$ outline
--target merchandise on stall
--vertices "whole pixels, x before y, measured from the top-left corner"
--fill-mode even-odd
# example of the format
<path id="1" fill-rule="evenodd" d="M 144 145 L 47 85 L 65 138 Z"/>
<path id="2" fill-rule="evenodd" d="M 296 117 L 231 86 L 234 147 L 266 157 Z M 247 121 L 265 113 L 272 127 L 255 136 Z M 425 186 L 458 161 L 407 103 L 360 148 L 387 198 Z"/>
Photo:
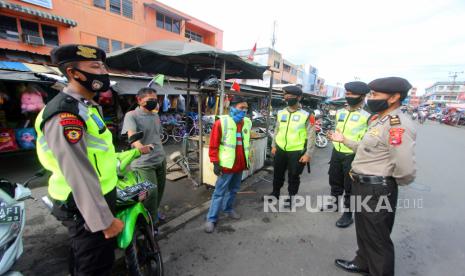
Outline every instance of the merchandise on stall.
<path id="1" fill-rule="evenodd" d="M 4 152 L 15 151 L 19 150 L 19 148 L 16 142 L 14 129 L 9 128 L 4 128 L 0 129 L 0 152 Z"/>
<path id="2" fill-rule="evenodd" d="M 23 129 L 18 129 L 15 131 L 17 144 L 18 144 L 21 149 L 35 149 L 35 143 L 37 135 L 34 129 L 35 128 L 21 128 Z"/>

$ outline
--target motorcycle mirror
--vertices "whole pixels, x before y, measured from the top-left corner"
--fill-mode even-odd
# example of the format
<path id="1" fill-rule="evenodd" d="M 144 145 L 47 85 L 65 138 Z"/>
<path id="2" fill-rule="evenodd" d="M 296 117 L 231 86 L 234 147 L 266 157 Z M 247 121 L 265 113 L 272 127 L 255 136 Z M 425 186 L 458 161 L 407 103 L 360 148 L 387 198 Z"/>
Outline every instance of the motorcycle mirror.
<path id="1" fill-rule="evenodd" d="M 32 195 L 32 193 L 30 189 L 18 183 L 15 189 L 15 197 L 14 197 L 16 201 L 21 201 L 30 198 Z"/>
<path id="2" fill-rule="evenodd" d="M 129 137 L 128 138 L 128 143 L 131 144 L 137 141 L 142 139 L 144 136 L 144 132 L 142 131 L 135 133 Z"/>
<path id="3" fill-rule="evenodd" d="M 46 171 L 45 169 L 42 169 L 38 171 L 33 175 L 36 177 L 41 177 L 45 175 Z"/>

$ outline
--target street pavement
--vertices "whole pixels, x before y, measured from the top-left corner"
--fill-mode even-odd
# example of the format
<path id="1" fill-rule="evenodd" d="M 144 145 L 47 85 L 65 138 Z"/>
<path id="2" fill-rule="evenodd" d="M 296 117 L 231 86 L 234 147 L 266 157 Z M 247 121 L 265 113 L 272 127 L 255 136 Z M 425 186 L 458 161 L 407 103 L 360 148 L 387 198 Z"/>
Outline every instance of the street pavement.
<path id="1" fill-rule="evenodd" d="M 355 230 L 353 225 L 346 229 L 338 229 L 334 224 L 341 214 L 335 213 L 309 213 L 302 207 L 294 213 L 264 213 L 261 196 L 270 192 L 272 175 L 258 176 L 237 198 L 237 210 L 243 217 L 237 221 L 222 219 L 213 235 L 203 233 L 204 215 L 194 219 L 160 241 L 165 263 L 166 275 L 235 275 L 349 275 L 334 267 L 334 258 L 353 258 L 356 249 Z M 396 249 L 396 275 L 465 275 L 465 249 L 463 245 L 465 226 L 463 217 L 465 189 L 465 170 L 463 164 L 465 156 L 465 129 L 427 122 L 423 125 L 416 124 L 418 132 L 416 154 L 418 172 L 416 181 L 409 186 L 400 188 L 399 199 L 400 206 L 392 235 Z M 68 250 L 65 228 L 57 222 L 38 199 L 47 192 L 42 182 L 38 181 L 32 184 L 35 200 L 26 201 L 28 218 L 24 236 L 25 252 L 14 268 L 28 275 L 65 275 Z M 180 181 L 167 186 L 167 199 L 162 204 L 171 218 L 208 200 L 210 193 L 203 188 L 193 189 L 187 181 Z M 312 163 L 312 173 L 303 172 L 300 194 L 313 196 L 329 194 L 327 173 L 331 148 L 316 150 Z M 182 200 L 177 204 L 176 198 L 183 194 Z M 28 168 L 36 168 L 31 163 Z M 23 175 L 17 179 L 25 179 Z"/>
<path id="2" fill-rule="evenodd" d="M 298 209 L 296 213 L 264 213 L 261 197 L 271 190 L 271 175 L 264 180 L 255 184 L 238 196 L 237 211 L 243 215 L 240 221 L 222 220 L 213 234 L 203 233 L 204 217 L 200 217 L 188 223 L 181 229 L 160 242 L 165 259 L 166 275 L 234 275 L 350 275 L 334 266 L 334 258 L 353 258 L 356 249 L 355 226 L 340 230 L 334 224 L 341 214 L 333 213 L 308 213 L 304 208 Z M 416 182 L 407 187 L 401 187 L 399 195 L 399 207 L 392 236 L 396 251 L 396 275 L 465 275 L 465 253 L 464 242 L 465 222 L 463 218 L 465 189 L 465 170 L 463 164 L 465 156 L 465 130 L 437 124 L 432 122 L 427 122 L 423 125 L 416 124 L 418 134 L 416 151 L 418 171 Z M 312 174 L 303 173 L 300 195 L 320 195 L 329 193 L 327 174 L 330 148 L 322 150 L 317 149 L 312 164 Z"/>

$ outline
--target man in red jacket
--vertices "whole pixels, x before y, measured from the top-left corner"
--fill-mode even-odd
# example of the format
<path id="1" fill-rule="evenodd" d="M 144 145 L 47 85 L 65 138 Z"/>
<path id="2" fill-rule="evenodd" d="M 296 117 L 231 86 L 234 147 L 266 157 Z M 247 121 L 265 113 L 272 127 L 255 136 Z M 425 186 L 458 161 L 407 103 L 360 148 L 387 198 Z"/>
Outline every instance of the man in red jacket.
<path id="1" fill-rule="evenodd" d="M 236 219 L 240 219 L 240 215 L 232 209 L 236 194 L 239 190 L 242 177 L 242 172 L 248 168 L 249 161 L 248 160 L 250 141 L 251 120 L 245 116 L 247 112 L 248 106 L 247 102 L 241 97 L 234 97 L 231 104 L 229 115 L 219 116 L 213 127 L 210 138 L 209 152 L 210 160 L 214 165 L 214 172 L 218 177 L 212 197 L 211 204 L 207 217 L 205 228 L 206 233 L 212 233 L 218 218 L 218 214 L 221 209 L 226 214 L 231 218 Z"/>

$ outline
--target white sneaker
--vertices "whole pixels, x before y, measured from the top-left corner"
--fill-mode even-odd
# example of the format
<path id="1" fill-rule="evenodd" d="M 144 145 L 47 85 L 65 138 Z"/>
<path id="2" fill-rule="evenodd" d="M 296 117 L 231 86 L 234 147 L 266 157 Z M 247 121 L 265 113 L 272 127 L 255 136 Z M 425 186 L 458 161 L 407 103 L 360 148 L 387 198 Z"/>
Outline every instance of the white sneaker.
<path id="1" fill-rule="evenodd" d="M 214 231 L 215 225 L 213 222 L 208 221 L 205 223 L 205 227 L 204 229 L 206 233 L 212 233 Z"/>

